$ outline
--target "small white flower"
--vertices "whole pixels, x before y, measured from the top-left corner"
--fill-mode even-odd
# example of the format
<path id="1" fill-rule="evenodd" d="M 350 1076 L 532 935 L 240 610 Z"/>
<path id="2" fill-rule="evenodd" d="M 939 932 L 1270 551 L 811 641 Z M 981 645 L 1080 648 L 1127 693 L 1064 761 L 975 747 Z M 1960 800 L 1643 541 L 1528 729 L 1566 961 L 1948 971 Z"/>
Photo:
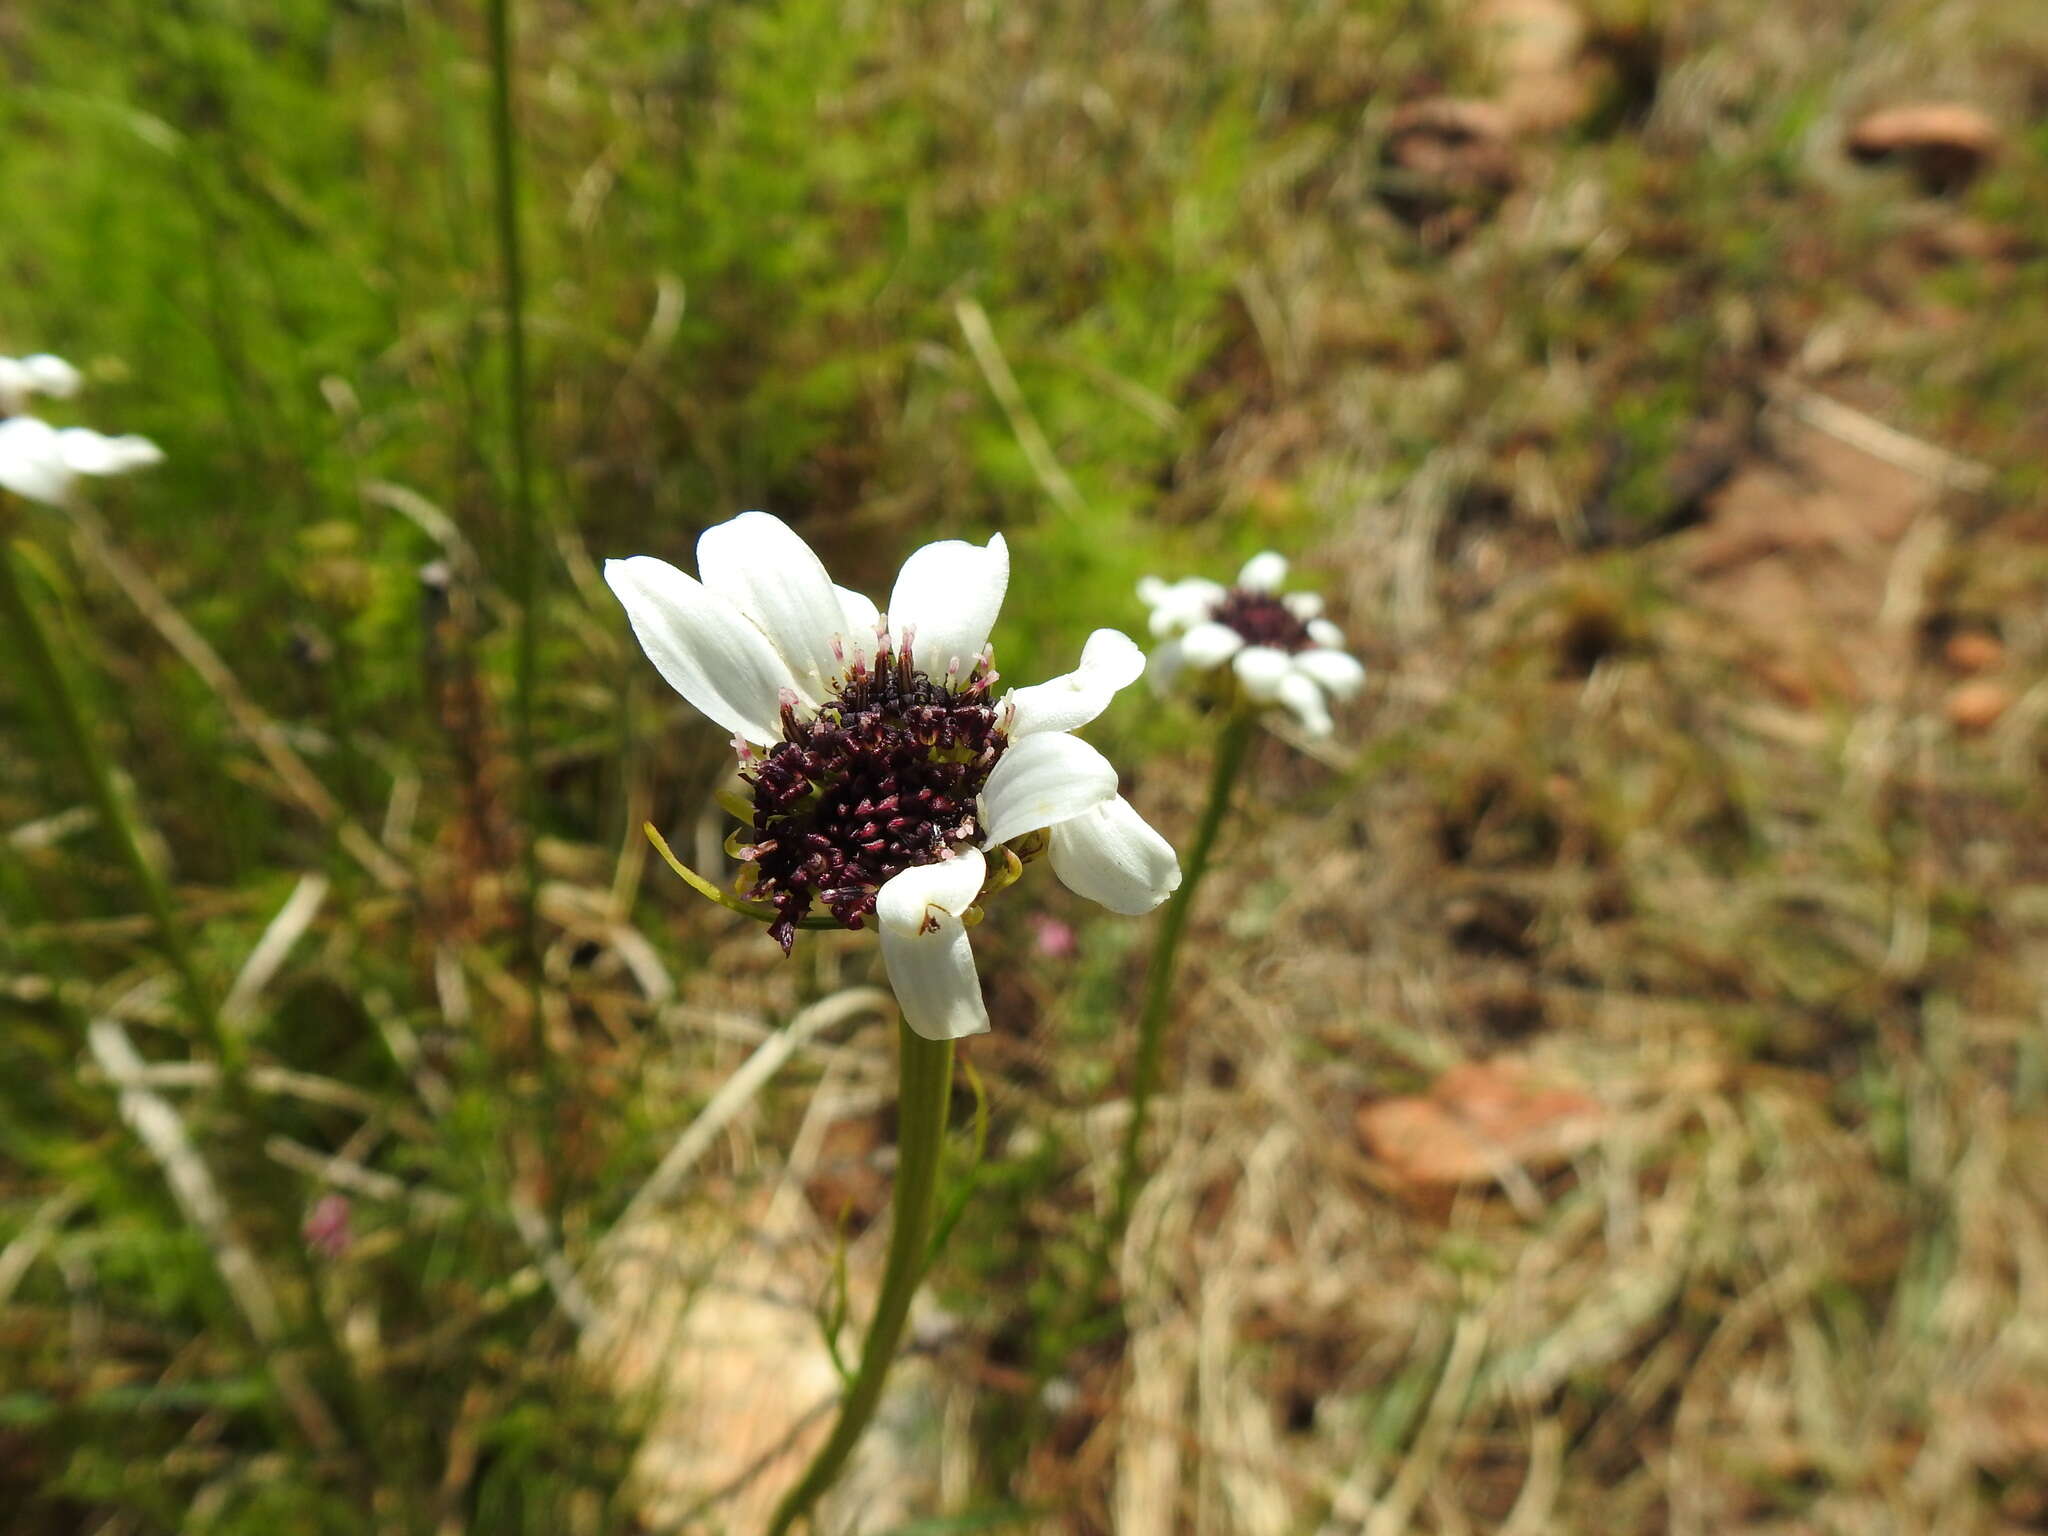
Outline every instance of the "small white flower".
<path id="1" fill-rule="evenodd" d="M 110 437 L 83 427 L 56 428 L 33 416 L 14 416 L 0 421 L 0 488 L 37 501 L 59 506 L 68 500 L 80 476 L 108 476 L 122 474 L 161 463 L 163 455 L 154 443 L 137 435 Z"/>
<path id="2" fill-rule="evenodd" d="M 776 517 L 751 511 L 706 530 L 698 542 L 698 579 L 650 556 L 608 561 L 605 573 L 643 647 L 667 681 L 697 710 L 733 733 L 752 820 L 735 841 L 756 876 L 750 893 L 786 951 L 800 922 L 878 927 L 885 965 L 909 1026 L 927 1039 L 955 1039 L 990 1027 L 966 932 L 978 901 L 1015 874 L 1017 861 L 1047 851 L 1055 874 L 1076 892 L 1123 914 L 1150 911 L 1180 884 L 1174 851 L 1117 793 L 1117 773 L 1098 751 L 1069 733 L 1095 719 L 1145 668 L 1139 647 L 1113 629 L 1093 632 L 1073 673 L 996 698 L 989 635 L 1008 583 L 1008 551 L 1000 534 L 983 546 L 944 540 L 916 550 L 901 568 L 886 610 L 833 582 L 810 546 Z"/>
<path id="3" fill-rule="evenodd" d="M 1265 551 L 1247 561 L 1231 588 L 1197 577 L 1169 583 L 1153 576 L 1141 579 L 1137 593 L 1150 609 L 1149 629 L 1160 642 L 1146 664 L 1154 684 L 1163 691 L 1184 679 L 1211 681 L 1227 676 L 1247 701 L 1284 708 L 1311 736 L 1327 736 L 1332 730 L 1328 702 L 1355 696 L 1365 677 L 1363 665 L 1343 650 L 1344 635 L 1322 615 L 1322 600 L 1313 593 L 1280 593 L 1288 562 L 1277 552 Z"/>
<path id="4" fill-rule="evenodd" d="M 0 415 L 17 415 L 27 410 L 33 396 L 40 394 L 59 399 L 68 399 L 77 393 L 83 382 L 80 371 L 64 360 L 45 352 L 21 358 L 0 356 Z"/>

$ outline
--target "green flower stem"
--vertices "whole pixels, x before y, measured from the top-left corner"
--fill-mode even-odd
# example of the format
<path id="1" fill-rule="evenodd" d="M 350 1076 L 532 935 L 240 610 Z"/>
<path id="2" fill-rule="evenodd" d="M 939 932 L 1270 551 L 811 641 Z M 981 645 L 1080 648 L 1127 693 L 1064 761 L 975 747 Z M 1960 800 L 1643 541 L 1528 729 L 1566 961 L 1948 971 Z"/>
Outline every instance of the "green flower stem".
<path id="1" fill-rule="evenodd" d="M 521 809 L 526 834 L 523 842 L 524 910 L 527 944 L 537 949 L 539 791 L 534 720 L 539 628 L 539 517 L 533 490 L 525 328 L 525 287 L 520 228 L 517 144 L 513 97 L 513 33 L 510 0 L 488 0 L 487 15 L 491 82 L 490 136 L 496 199 L 496 233 L 506 346 L 504 387 L 510 445 L 515 526 L 511 592 L 518 614 L 515 659 L 515 737 L 521 780 Z"/>
<path id="2" fill-rule="evenodd" d="M 1128 1121 L 1122 1143 L 1112 1216 L 1093 1279 L 1097 1284 L 1127 1223 L 1141 1180 L 1141 1153 L 1150 1106 L 1160 1074 L 1164 1028 L 1172 998 L 1178 952 L 1216 840 L 1229 809 L 1233 792 L 1257 730 L 1256 718 L 1245 708 L 1232 711 L 1219 736 L 1206 803 L 1184 866 L 1182 883 L 1167 904 L 1155 942 L 1141 1014 Z"/>
<path id="3" fill-rule="evenodd" d="M 769 1536 L 784 1536 L 832 1485 L 876 1412 L 916 1292 L 927 1267 L 937 1207 L 938 1179 L 947 1121 L 954 1050 L 953 1042 L 929 1042 L 900 1024 L 900 1060 L 898 1158 L 891 1239 L 878 1302 L 864 1340 L 860 1362 L 829 1438 L 777 1509 L 768 1527 Z"/>
<path id="4" fill-rule="evenodd" d="M 223 1082 L 239 1108 L 248 1102 L 246 1077 L 247 1051 L 242 1039 L 228 1028 L 201 981 L 177 923 L 168 886 L 145 850 L 142 829 L 130 803 L 117 787 L 113 772 L 42 622 L 21 583 L 11 545 L 11 530 L 0 512 L 0 612 L 27 673 L 36 679 L 77 767 L 85 779 L 102 829 L 110 836 L 140 890 L 151 920 L 157 946 L 177 977 L 189 1015 L 218 1058 Z"/>
<path id="5" fill-rule="evenodd" d="M 147 906 L 157 946 L 176 976 L 191 1020 L 217 1057 L 223 1089 L 245 1143 L 237 1148 L 252 1177 L 262 1180 L 266 1197 L 282 1203 L 295 1197 L 289 1174 L 271 1163 L 261 1148 L 261 1116 L 248 1074 L 248 1048 L 241 1034 L 229 1027 L 201 979 L 178 922 L 167 882 L 145 851 L 143 829 L 132 805 L 117 785 L 113 771 L 47 630 L 22 584 L 12 548 L 12 522 L 4 497 L 0 497 L 0 616 L 26 674 L 35 679 L 86 784 L 102 830 L 114 841 Z M 307 1312 L 314 1343 L 347 1389 L 350 1412 L 348 1427 L 355 1449 L 376 1444 L 368 1428 L 378 1422 L 363 1399 L 361 1382 L 319 1303 L 316 1274 L 304 1244 L 287 1245 L 308 1291 Z M 369 1488 L 369 1462 L 358 1456 L 358 1474 Z"/>

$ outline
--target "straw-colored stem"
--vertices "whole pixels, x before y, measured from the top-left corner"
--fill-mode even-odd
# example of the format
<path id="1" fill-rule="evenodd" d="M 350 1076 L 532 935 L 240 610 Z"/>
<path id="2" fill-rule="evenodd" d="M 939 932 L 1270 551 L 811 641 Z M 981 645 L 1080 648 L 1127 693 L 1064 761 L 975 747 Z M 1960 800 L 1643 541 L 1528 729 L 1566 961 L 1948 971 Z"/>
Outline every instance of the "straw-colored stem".
<path id="1" fill-rule="evenodd" d="M 899 1137 L 891 1239 L 879 1298 L 863 1344 L 860 1362 L 829 1437 L 768 1524 L 769 1536 L 783 1536 L 833 1484 L 876 1412 L 916 1291 L 927 1268 L 951 1085 L 954 1044 L 924 1040 L 905 1025 L 900 1027 Z"/>

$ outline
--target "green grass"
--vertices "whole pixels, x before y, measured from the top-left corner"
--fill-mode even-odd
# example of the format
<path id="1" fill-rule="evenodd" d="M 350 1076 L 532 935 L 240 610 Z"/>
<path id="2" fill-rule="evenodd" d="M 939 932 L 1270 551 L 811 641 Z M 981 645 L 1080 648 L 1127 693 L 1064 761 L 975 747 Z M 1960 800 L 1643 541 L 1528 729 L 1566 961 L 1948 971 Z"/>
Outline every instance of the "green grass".
<path id="1" fill-rule="evenodd" d="M 30 7 L 0 24 L 0 351 L 57 350 L 92 375 L 66 419 L 155 437 L 168 463 L 96 496 L 117 548 L 143 568 L 404 878 L 394 890 L 299 800 L 62 517 L 24 513 L 14 549 L 151 834 L 209 995 L 222 998 L 305 875 L 332 883 L 243 1023 L 265 1081 L 252 1112 L 207 1085 L 166 1085 L 282 1317 L 260 1343 L 80 1035 L 82 1019 L 116 1016 L 152 1063 L 209 1057 L 165 987 L 137 891 L 27 677 L 0 669 L 0 1253 L 0 1531 L 631 1531 L 660 1525 L 625 1471 L 664 1403 L 615 1388 L 542 1271 L 554 1247 L 581 1265 L 675 1137 L 745 1057 L 732 1017 L 773 1025 L 874 968 L 867 948 L 825 937 L 793 962 L 641 861 L 637 821 L 656 820 L 686 858 L 720 746 L 644 665 L 595 571 L 608 555 L 688 557 L 703 525 L 758 505 L 796 522 L 845 582 L 876 592 L 923 539 L 1006 532 L 1017 572 L 996 640 L 1009 679 L 1063 671 L 1096 624 L 1139 628 L 1138 574 L 1231 568 L 1267 544 L 1296 551 L 1382 680 L 1324 762 L 1264 744 L 1248 809 L 1222 843 L 1164 1089 L 1182 1108 L 1164 1143 L 1141 1341 L 1080 1350 L 1048 1407 L 1014 1379 L 1081 1276 L 1105 1198 L 1148 929 L 1087 914 L 1038 870 L 978 934 L 998 1030 L 966 1055 L 989 1086 L 991 1150 L 933 1285 L 958 1327 L 931 1389 L 974 1431 L 956 1506 L 915 1508 L 905 1529 L 996 1528 L 1014 1506 L 1099 1531 L 1158 1425 L 1127 1404 L 1173 1401 L 1184 1496 L 1220 1530 L 1354 1528 L 1412 1467 L 1413 1529 L 1496 1528 L 1554 1455 L 1553 1501 L 1518 1530 L 1999 1528 L 2048 1508 L 2038 1451 L 1996 1443 L 1991 1421 L 2026 1421 L 2031 1242 L 2044 1222 L 2037 685 L 2048 646 L 2038 508 L 2048 456 L 2048 29 L 1991 4 L 1587 6 L 1587 113 L 1517 152 L 1518 187 L 1452 235 L 1402 219 L 1384 135 L 1402 101 L 1500 84 L 1465 6 L 1269 0 L 1233 7 L 520 4 L 517 72 L 534 499 L 542 512 L 534 818 L 515 770 L 519 520 L 505 398 L 483 5 L 446 0 L 115 0 Z M 1801 703 L 1701 593 L 1672 534 L 1712 511 L 1710 486 L 1794 441 L 1768 397 L 1787 375 L 1990 468 L 1991 490 L 1936 505 L 1947 540 L 1918 567 L 1887 544 L 1907 618 L 1891 698 L 1820 682 Z M 1437 1204 L 1392 1187 L 1350 1130 L 1360 1100 L 1423 1087 L 1445 1060 L 1528 1053 L 1626 1107 L 1628 1134 L 1541 1181 L 1535 1211 L 1487 1186 Z M 865 1084 L 887 1035 L 866 1022 L 799 1056 L 692 1174 L 669 1229 L 701 1256 L 757 1218 L 815 1093 Z M 1839 156 L 1840 132 L 1866 106 L 1932 94 L 1978 101 L 2005 134 L 1984 176 L 1941 199 Z M 1132 696 L 1092 732 L 1177 842 L 1192 828 L 1205 761 L 1187 718 Z M 1957 625 L 1999 633 L 2015 706 L 1988 736 L 1950 730 L 1940 640 Z M 304 1264 L 299 1226 L 323 1178 L 249 1157 L 265 1137 L 364 1167 L 347 1257 Z M 1024 914 L 1038 904 L 1081 926 L 1071 963 L 1039 955 Z M 335 1413 L 336 1444 L 302 1435 L 280 1359 Z M 523 854 L 543 879 L 539 959 L 518 942 Z M 1442 1387 L 1468 1317 L 1485 1322 L 1468 1392 Z"/>

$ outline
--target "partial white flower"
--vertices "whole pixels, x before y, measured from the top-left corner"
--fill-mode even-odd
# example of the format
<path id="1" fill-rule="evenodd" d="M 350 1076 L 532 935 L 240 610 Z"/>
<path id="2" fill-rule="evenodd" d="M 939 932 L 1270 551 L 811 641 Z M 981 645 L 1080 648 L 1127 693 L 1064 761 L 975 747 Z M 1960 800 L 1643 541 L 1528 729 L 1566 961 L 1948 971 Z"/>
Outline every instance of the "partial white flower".
<path id="1" fill-rule="evenodd" d="M 808 544 L 775 517 L 751 511 L 706 531 L 697 544 L 700 580 L 650 556 L 608 561 L 605 572 L 642 645 L 666 680 L 695 708 L 733 733 L 751 821 L 734 840 L 753 877 L 748 893 L 787 952 L 800 924 L 879 928 L 884 962 L 908 1025 L 928 1039 L 953 1039 L 989 1028 L 967 934 L 976 906 L 1042 850 L 1068 887 L 1121 913 L 1149 911 L 1180 884 L 1173 850 L 1119 797 L 1114 767 L 1075 735 L 1145 670 L 1142 651 L 1118 631 L 1096 630 L 1071 674 L 997 697 L 989 636 L 1008 583 L 1008 550 L 1000 534 L 983 546 L 946 540 L 921 547 L 903 565 L 885 610 L 832 582 Z"/>
<path id="2" fill-rule="evenodd" d="M 39 394 L 58 399 L 68 399 L 77 393 L 83 382 L 82 375 L 68 362 L 51 354 L 40 353 L 21 358 L 0 356 L 0 414 L 17 415 L 29 409 L 32 398 Z"/>
<path id="3" fill-rule="evenodd" d="M 13 416 L 0 421 L 0 488 L 30 499 L 56 505 L 67 502 L 79 477 L 123 474 L 162 462 L 162 451 L 148 439 L 134 435 L 111 437 L 80 427 L 58 429 L 33 416 Z"/>
<path id="4" fill-rule="evenodd" d="M 1288 567 L 1282 554 L 1266 550 L 1246 562 L 1232 588 L 1196 577 L 1170 583 L 1152 576 L 1140 580 L 1137 593 L 1150 610 L 1149 629 L 1161 642 L 1147 659 L 1147 673 L 1162 692 L 1190 679 L 1212 684 L 1225 678 L 1248 701 L 1285 709 L 1310 736 L 1327 736 L 1332 729 L 1328 703 L 1352 698 L 1364 682 L 1364 666 L 1344 650 L 1344 635 L 1322 615 L 1322 600 L 1314 593 L 1281 593 Z"/>

